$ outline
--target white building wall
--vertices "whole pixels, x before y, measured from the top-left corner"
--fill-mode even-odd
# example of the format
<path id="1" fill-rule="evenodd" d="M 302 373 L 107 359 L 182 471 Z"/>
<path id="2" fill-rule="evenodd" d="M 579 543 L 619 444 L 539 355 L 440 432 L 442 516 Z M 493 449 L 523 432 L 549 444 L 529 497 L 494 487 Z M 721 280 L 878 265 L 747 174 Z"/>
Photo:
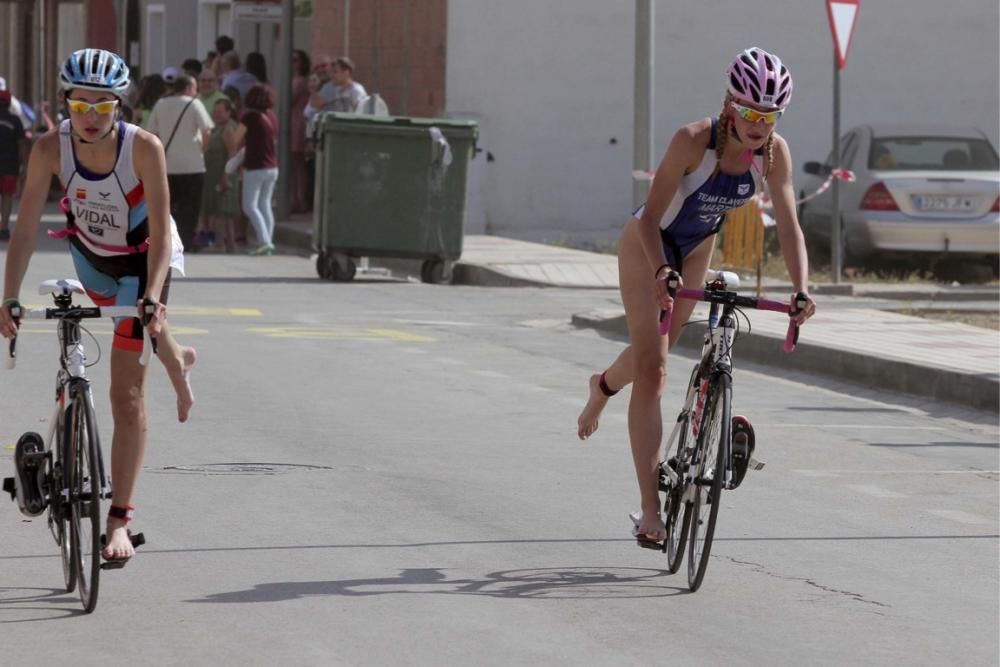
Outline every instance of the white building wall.
<path id="1" fill-rule="evenodd" d="M 451 0 L 449 4 L 446 96 L 449 116 L 473 116 L 481 122 L 481 146 L 495 158 L 473 168 L 475 197 L 484 210 L 470 210 L 470 221 L 480 220 L 488 232 L 538 240 L 603 243 L 614 239 L 630 212 L 633 117 L 634 0 Z M 995 0 L 879 0 L 862 3 L 846 70 L 842 72 L 842 128 L 877 122 L 946 122 L 980 127 L 997 145 L 1000 68 L 1000 7 Z M 692 2 L 655 0 L 655 146 L 660 155 L 678 126 L 720 111 L 726 64 L 743 48 L 756 44 L 778 54 L 790 66 L 796 85 L 791 109 L 779 123 L 779 132 L 788 139 L 798 169 L 807 160 L 824 159 L 832 144 L 832 43 L 824 1 L 759 0 L 750 4 L 719 0 Z"/>

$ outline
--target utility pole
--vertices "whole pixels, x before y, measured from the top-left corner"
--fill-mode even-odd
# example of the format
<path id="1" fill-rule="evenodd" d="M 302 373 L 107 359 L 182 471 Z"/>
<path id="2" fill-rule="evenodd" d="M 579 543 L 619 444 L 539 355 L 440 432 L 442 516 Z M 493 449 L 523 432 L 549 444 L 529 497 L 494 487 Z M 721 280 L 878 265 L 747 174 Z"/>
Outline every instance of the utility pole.
<path id="1" fill-rule="evenodd" d="M 653 143 L 653 100 L 654 54 L 653 49 L 654 21 L 653 0 L 636 0 L 635 33 L 634 124 L 633 155 L 633 208 L 637 208 L 646 201 L 650 187 L 650 179 L 644 175 L 652 169 Z"/>

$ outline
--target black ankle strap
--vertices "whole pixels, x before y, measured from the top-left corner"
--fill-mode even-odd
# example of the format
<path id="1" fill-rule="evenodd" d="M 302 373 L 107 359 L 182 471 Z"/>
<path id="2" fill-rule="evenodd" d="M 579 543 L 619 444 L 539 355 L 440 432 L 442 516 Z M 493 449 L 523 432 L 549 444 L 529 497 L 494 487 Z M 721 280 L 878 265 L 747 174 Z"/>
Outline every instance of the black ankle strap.
<path id="1" fill-rule="evenodd" d="M 108 514 L 109 517 L 122 520 L 128 522 L 132 520 L 134 516 L 135 506 L 129 505 L 122 507 L 113 505 L 109 507 Z"/>
<path id="2" fill-rule="evenodd" d="M 605 377 L 606 371 L 601 374 L 599 381 L 599 387 L 604 395 L 608 397 L 611 397 L 617 394 L 619 390 L 613 390 L 607 385 Z"/>

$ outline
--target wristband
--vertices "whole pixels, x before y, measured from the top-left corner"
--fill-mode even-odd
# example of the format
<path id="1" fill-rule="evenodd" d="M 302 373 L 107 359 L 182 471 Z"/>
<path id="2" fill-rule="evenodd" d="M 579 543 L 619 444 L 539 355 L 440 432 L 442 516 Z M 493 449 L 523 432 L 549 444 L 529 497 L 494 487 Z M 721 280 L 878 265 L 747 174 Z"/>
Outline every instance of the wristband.
<path id="1" fill-rule="evenodd" d="M 660 279 L 660 272 L 665 268 L 670 269 L 671 267 L 670 265 L 665 263 L 658 267 L 654 273 L 654 279 Z"/>

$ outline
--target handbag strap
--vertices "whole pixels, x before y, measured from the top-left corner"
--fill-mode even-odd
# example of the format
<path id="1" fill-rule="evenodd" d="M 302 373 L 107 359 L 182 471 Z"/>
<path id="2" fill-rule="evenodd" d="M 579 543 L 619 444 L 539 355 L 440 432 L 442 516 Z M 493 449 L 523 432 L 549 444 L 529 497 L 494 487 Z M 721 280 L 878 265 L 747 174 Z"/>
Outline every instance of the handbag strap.
<path id="1" fill-rule="evenodd" d="M 172 132 L 164 149 L 164 153 L 167 153 L 178 128 L 179 124 L 188 108 L 194 102 L 195 98 L 193 96 L 182 110 L 181 114 L 179 115 Z"/>

